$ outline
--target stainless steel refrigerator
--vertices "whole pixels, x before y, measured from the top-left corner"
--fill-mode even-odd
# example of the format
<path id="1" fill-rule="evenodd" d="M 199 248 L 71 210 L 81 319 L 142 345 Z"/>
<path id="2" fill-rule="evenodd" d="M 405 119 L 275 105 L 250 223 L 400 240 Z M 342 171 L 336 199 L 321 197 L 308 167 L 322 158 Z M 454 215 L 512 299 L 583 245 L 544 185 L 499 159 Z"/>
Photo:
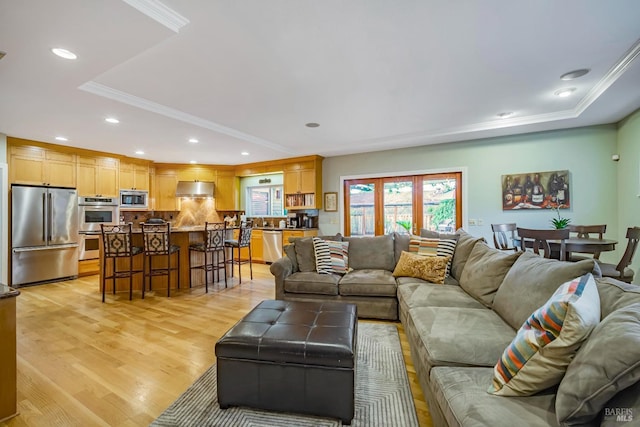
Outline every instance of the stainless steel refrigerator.
<path id="1" fill-rule="evenodd" d="M 76 189 L 15 185 L 11 186 L 12 206 L 11 212 L 12 224 L 11 244 L 12 248 L 12 286 L 49 281 L 78 276 L 78 252 L 79 248 L 78 221 L 78 198 Z"/>

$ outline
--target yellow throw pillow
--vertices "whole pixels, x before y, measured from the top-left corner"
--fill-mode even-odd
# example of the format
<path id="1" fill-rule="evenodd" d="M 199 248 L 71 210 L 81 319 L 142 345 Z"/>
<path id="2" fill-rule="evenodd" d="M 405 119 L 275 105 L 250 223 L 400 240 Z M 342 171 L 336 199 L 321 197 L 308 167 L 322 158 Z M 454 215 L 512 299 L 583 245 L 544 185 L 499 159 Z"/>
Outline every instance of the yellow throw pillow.
<path id="1" fill-rule="evenodd" d="M 448 262 L 451 256 L 425 256 L 410 253 L 406 251 L 402 251 L 400 258 L 393 273 L 393 277 L 410 277 L 419 278 L 434 283 L 443 284 L 446 275 Z"/>

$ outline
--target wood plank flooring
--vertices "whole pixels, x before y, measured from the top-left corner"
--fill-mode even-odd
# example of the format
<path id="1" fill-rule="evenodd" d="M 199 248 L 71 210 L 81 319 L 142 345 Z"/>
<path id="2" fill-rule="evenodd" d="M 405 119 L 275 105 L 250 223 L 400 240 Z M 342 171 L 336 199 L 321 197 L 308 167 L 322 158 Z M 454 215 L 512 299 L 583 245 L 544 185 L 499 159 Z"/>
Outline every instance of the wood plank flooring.
<path id="1" fill-rule="evenodd" d="M 162 290 L 150 293 L 142 300 L 138 292 L 132 301 L 128 301 L 128 292 L 108 296 L 105 305 L 100 302 L 98 276 L 87 276 L 76 280 L 23 288 L 17 298 L 18 416 L 1 425 L 16 426 L 147 426 L 215 361 L 214 343 L 237 321 L 262 300 L 274 298 L 273 278 L 266 265 L 254 264 L 254 281 L 249 281 L 248 266 L 243 267 L 243 283 L 238 286 L 237 277 L 230 282 L 229 289 L 216 284 L 206 295 L 203 287 L 172 292 L 171 298 L 166 298 Z M 420 425 L 431 426 L 431 419 L 410 358 L 408 345 L 402 325 L 397 323 Z"/>

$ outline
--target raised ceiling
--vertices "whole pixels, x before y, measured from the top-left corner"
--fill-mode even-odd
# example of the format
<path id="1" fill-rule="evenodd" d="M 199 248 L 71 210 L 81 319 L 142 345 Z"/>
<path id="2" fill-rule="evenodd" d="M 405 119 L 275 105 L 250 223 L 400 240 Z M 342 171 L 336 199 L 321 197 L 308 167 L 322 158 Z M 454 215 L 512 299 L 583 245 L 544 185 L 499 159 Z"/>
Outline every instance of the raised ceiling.
<path id="1" fill-rule="evenodd" d="M 545 0 L 533 2 L 498 0 L 469 1 L 397 0 L 122 0 L 1 1 L 0 6 L 0 50 L 7 53 L 0 61 L 0 132 L 11 136 L 104 151 L 161 162 L 235 164 L 313 154 L 327 156 L 481 138 L 485 137 L 617 122 L 640 107 L 640 2 L 636 0 Z M 559 80 L 562 73 L 583 68 L 591 69 L 587 75 L 571 81 Z M 78 60 L 63 60 L 50 52 L 56 46 L 76 52 Z M 577 89 L 570 97 L 560 98 L 553 93 L 568 86 Z M 121 122 L 115 125 L 103 122 L 106 116 L 116 116 Z M 501 112 L 514 112 L 508 119 L 497 118 Z M 55 141 L 56 135 L 68 138 L 67 142 Z M 318 128 L 305 127 L 310 122 L 320 123 Z M 199 144 L 188 143 L 188 138 L 198 138 Z"/>

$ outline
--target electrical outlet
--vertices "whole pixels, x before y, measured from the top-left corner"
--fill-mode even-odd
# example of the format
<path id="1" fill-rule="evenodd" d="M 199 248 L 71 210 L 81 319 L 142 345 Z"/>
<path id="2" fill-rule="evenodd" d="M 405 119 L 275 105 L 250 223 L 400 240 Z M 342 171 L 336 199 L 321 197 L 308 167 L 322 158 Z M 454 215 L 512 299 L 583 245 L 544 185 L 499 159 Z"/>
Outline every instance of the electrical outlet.
<path id="1" fill-rule="evenodd" d="M 469 219 L 468 222 L 469 226 L 475 226 L 477 225 L 476 220 L 477 219 Z"/>
<path id="2" fill-rule="evenodd" d="M 484 223 L 483 219 L 478 219 L 477 221 L 477 225 L 479 226 L 483 226 L 484 224 Z"/>

